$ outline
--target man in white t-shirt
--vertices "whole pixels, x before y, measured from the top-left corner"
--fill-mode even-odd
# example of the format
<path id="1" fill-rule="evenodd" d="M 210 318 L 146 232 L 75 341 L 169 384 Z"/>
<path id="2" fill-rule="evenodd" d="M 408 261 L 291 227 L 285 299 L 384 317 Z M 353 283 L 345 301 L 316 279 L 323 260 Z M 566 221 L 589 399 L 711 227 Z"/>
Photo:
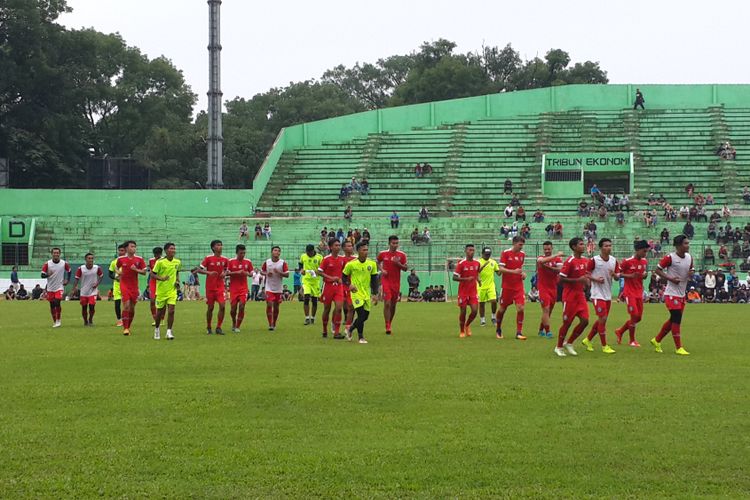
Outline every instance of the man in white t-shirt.
<path id="1" fill-rule="evenodd" d="M 71 292 L 71 296 L 75 295 L 76 290 L 80 288 L 80 302 L 84 326 L 93 326 L 93 320 L 98 293 L 98 287 L 103 277 L 103 272 L 99 265 L 94 264 L 94 255 L 88 252 L 85 256 L 85 264 L 79 267 L 75 274 L 73 288 Z"/>
<path id="2" fill-rule="evenodd" d="M 279 307 L 283 299 L 283 279 L 289 276 L 289 271 L 288 264 L 280 258 L 281 250 L 279 246 L 273 246 L 271 252 L 271 258 L 267 259 L 262 265 L 261 271 L 266 281 L 265 291 L 266 303 L 266 311 L 269 327 L 269 331 L 274 331 L 276 326 L 279 314 Z"/>
<path id="3" fill-rule="evenodd" d="M 616 352 L 607 344 L 606 335 L 606 324 L 610 309 L 612 297 L 612 287 L 613 277 L 619 279 L 619 266 L 616 259 L 611 255 L 612 249 L 612 241 L 607 238 L 603 238 L 599 241 L 600 255 L 595 256 L 589 260 L 588 269 L 590 273 L 591 287 L 591 297 L 598 320 L 594 322 L 588 335 L 582 342 L 590 353 L 594 351 L 592 340 L 598 332 L 604 354 L 612 354 Z"/>
<path id="4" fill-rule="evenodd" d="M 670 314 L 670 318 L 664 323 L 659 333 L 651 342 L 657 353 L 663 352 L 661 342 L 671 331 L 675 345 L 677 355 L 690 355 L 682 346 L 681 337 L 681 323 L 685 305 L 686 287 L 693 273 L 693 259 L 689 252 L 689 239 L 684 235 L 679 235 L 674 238 L 675 251 L 667 255 L 661 259 L 655 272 L 660 277 L 668 282 L 664 294 L 664 302 Z"/>

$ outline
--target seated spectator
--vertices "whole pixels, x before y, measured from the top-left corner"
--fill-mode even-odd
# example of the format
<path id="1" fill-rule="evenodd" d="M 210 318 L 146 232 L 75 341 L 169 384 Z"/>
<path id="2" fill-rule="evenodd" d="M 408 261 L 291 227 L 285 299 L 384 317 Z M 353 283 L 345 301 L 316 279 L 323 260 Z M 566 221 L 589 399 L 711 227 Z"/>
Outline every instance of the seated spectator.
<path id="1" fill-rule="evenodd" d="M 512 182 L 509 178 L 506 178 L 505 182 L 504 180 L 504 189 L 503 194 L 513 193 L 512 192 Z"/>
<path id="2" fill-rule="evenodd" d="M 717 155 L 726 160 L 736 160 L 736 150 L 729 142 L 725 142 L 719 146 L 716 152 Z"/>
<path id="3" fill-rule="evenodd" d="M 360 190 L 361 194 L 369 194 L 370 189 L 369 184 L 369 182 L 365 179 L 363 179 L 360 186 Z"/>
<path id="4" fill-rule="evenodd" d="M 710 262 L 711 264 L 715 264 L 715 258 L 713 250 L 710 246 L 706 246 L 704 250 L 704 254 L 703 259 L 704 264 L 708 264 Z"/>
<path id="5" fill-rule="evenodd" d="M 701 206 L 696 208 L 695 207 L 695 212 L 692 218 L 697 221 L 708 221 L 708 216 L 707 218 L 705 207 Z"/>
<path id="6" fill-rule="evenodd" d="M 392 229 L 396 229 L 399 227 L 399 223 L 400 219 L 399 216 L 395 210 L 392 213 L 389 218 L 390 220 L 390 224 Z"/>
<path id="7" fill-rule="evenodd" d="M 630 203 L 629 198 L 627 194 L 623 194 L 622 198 L 621 198 L 619 203 L 620 205 L 620 210 L 624 211 L 627 210 L 629 214 L 630 208 Z"/>
<path id="8" fill-rule="evenodd" d="M 728 221 L 730 221 L 729 220 L 731 216 L 731 211 L 726 204 L 724 205 L 723 206 L 721 216 L 723 220 Z"/>
<path id="9" fill-rule="evenodd" d="M 591 188 L 590 189 L 590 194 L 593 199 L 598 200 L 601 195 L 601 191 L 596 184 L 593 184 Z"/>
<path id="10" fill-rule="evenodd" d="M 521 220 L 525 221 L 526 219 L 526 215 L 525 210 L 521 205 L 517 208 L 515 220 L 517 221 Z"/>
<path id="11" fill-rule="evenodd" d="M 670 240 L 670 233 L 669 231 L 666 227 L 661 231 L 660 236 L 660 242 L 663 243 L 669 244 Z"/>
<path id="12" fill-rule="evenodd" d="M 371 238 L 371 236 L 369 230 L 365 227 L 362 232 L 360 241 L 365 241 L 369 242 Z"/>
<path id="13" fill-rule="evenodd" d="M 711 214 L 710 218 L 710 222 L 719 222 L 721 219 L 721 215 L 716 211 L 715 211 Z"/>
<path id="14" fill-rule="evenodd" d="M 607 218 L 608 213 L 607 209 L 605 205 L 601 205 L 598 210 L 598 216 L 600 220 L 606 220 Z"/>
<path id="15" fill-rule="evenodd" d="M 433 172 L 433 167 L 427 162 L 425 162 L 423 166 L 423 176 L 426 175 L 431 175 Z"/>
<path id="16" fill-rule="evenodd" d="M 272 235 L 272 233 L 271 226 L 269 222 L 264 223 L 263 232 L 263 236 L 267 239 L 271 239 Z"/>
<path id="17" fill-rule="evenodd" d="M 415 177 L 419 178 L 423 176 L 423 169 L 420 163 L 417 163 L 414 168 L 414 173 Z"/>
<path id="18" fill-rule="evenodd" d="M 423 302 L 431 302 L 435 301 L 436 297 L 436 294 L 432 285 L 427 286 L 422 294 L 422 298 Z"/>
<path id="19" fill-rule="evenodd" d="M 702 300 L 700 294 L 693 285 L 692 288 L 691 286 L 687 295 L 687 301 L 690 303 L 700 303 Z"/>
<path id="20" fill-rule="evenodd" d="M 407 297 L 407 302 L 423 302 L 424 300 L 422 294 L 415 288 L 411 288 Z"/>
<path id="21" fill-rule="evenodd" d="M 563 237 L 563 226 L 559 221 L 555 223 L 553 233 L 553 237 L 559 239 Z"/>
<path id="22" fill-rule="evenodd" d="M 351 222 L 353 217 L 352 209 L 351 206 L 347 206 L 344 212 L 344 218 L 347 222 Z"/>
<path id="23" fill-rule="evenodd" d="M 343 246 L 343 244 L 345 240 L 345 234 L 342 228 L 339 228 L 338 232 L 336 234 L 336 238 Z"/>
<path id="24" fill-rule="evenodd" d="M 19 288 L 16 293 L 16 300 L 27 300 L 30 298 L 27 290 L 25 289 L 23 284 L 19 284 Z"/>
<path id="25" fill-rule="evenodd" d="M 524 224 L 521 229 L 521 236 L 528 240 L 531 236 L 531 229 L 528 223 L 524 223 Z"/>
<path id="26" fill-rule="evenodd" d="M 657 204 L 657 200 L 656 197 L 653 192 L 651 192 L 648 197 L 647 200 L 647 204 L 650 206 Z"/>
<path id="27" fill-rule="evenodd" d="M 510 227 L 506 224 L 508 223 L 503 223 L 503 224 L 500 228 L 500 232 L 501 238 L 507 238 L 510 232 Z"/>
<path id="28" fill-rule="evenodd" d="M 538 302 L 539 300 L 540 295 L 538 290 L 536 286 L 532 286 L 531 289 L 528 294 L 528 300 L 531 302 Z"/>
<path id="29" fill-rule="evenodd" d="M 519 207 L 520 205 L 520 200 L 517 195 L 518 194 L 513 194 L 512 199 L 511 197 L 510 205 L 514 207 Z"/>
<path id="30" fill-rule="evenodd" d="M 291 301 L 293 295 L 292 291 L 288 289 L 288 285 L 287 284 L 283 284 L 282 297 L 284 301 Z"/>
<path id="31" fill-rule="evenodd" d="M 668 202 L 663 194 L 661 192 L 657 198 L 657 204 L 661 206 L 663 206 Z"/>
<path id="32" fill-rule="evenodd" d="M 425 205 L 423 205 L 419 212 L 419 222 L 429 222 L 429 212 Z"/>
<path id="33" fill-rule="evenodd" d="M 653 221 L 652 216 L 650 211 L 646 209 L 646 210 L 643 211 L 643 220 L 646 226 L 646 227 L 650 227 L 653 225 Z"/>
<path id="34" fill-rule="evenodd" d="M 688 197 L 692 197 L 695 189 L 693 183 L 688 183 L 685 188 L 685 192 L 687 193 Z"/>
<path id="35" fill-rule="evenodd" d="M 729 252 L 726 246 L 727 245 L 722 244 L 719 249 L 719 253 L 718 254 L 720 259 L 726 262 L 729 258 Z"/>
<path id="36" fill-rule="evenodd" d="M 256 225 L 254 229 L 255 239 L 261 239 L 263 235 L 262 230 L 260 223 L 256 223 Z"/>
<path id="37" fill-rule="evenodd" d="M 33 289 L 32 290 L 32 299 L 35 300 L 40 300 L 44 291 L 44 289 L 37 283 Z"/>
<path id="38" fill-rule="evenodd" d="M 504 210 L 504 214 L 505 218 L 512 218 L 513 216 L 514 211 L 514 207 L 510 204 L 506 206 L 506 207 Z"/>
<path id="39" fill-rule="evenodd" d="M 706 195 L 705 202 L 706 205 L 713 205 L 714 203 L 714 199 L 712 195 L 710 193 Z"/>
<path id="40" fill-rule="evenodd" d="M 361 185 L 357 180 L 355 177 L 352 177 L 350 182 L 350 186 L 351 190 L 356 191 L 360 191 L 361 189 Z"/>
<path id="41" fill-rule="evenodd" d="M 343 200 L 345 199 L 349 196 L 350 192 L 350 188 L 348 185 L 344 184 L 340 189 L 339 196 L 339 200 Z"/>
<path id="42" fill-rule="evenodd" d="M 660 242 L 658 241 L 654 241 L 651 249 L 654 257 L 660 257 L 662 253 L 662 246 Z M 652 241 L 654 240 L 649 240 Z"/>
<path id="43" fill-rule="evenodd" d="M 513 222 L 513 224 L 512 224 L 508 235 L 509 239 L 512 239 L 519 235 L 519 229 L 518 224 L 517 222 Z"/>
<path id="44" fill-rule="evenodd" d="M 12 285 L 8 287 L 4 293 L 5 299 L 6 300 L 10 301 L 11 300 L 15 300 L 15 290 Z"/>
<path id="45" fill-rule="evenodd" d="M 578 216 L 581 217 L 589 217 L 590 212 L 588 203 L 583 199 L 579 202 L 578 207 Z"/>
<path id="46" fill-rule="evenodd" d="M 679 210 L 680 217 L 683 219 L 688 219 L 689 217 L 689 208 L 685 205 L 683 205 Z"/>
<path id="47" fill-rule="evenodd" d="M 544 221 L 544 212 L 539 209 L 537 209 L 533 216 L 534 222 L 539 223 Z"/>
<path id="48" fill-rule="evenodd" d="M 616 214 L 616 222 L 618 226 L 624 226 L 625 222 L 625 216 L 623 212 L 619 210 Z"/>
<path id="49" fill-rule="evenodd" d="M 246 222 L 247 221 L 243 221 L 239 229 L 239 239 L 246 242 L 249 236 L 249 229 Z"/>
<path id="50" fill-rule="evenodd" d="M 746 203 L 750 203 L 750 189 L 747 185 L 743 187 L 742 195 L 743 201 Z"/>
<path id="51" fill-rule="evenodd" d="M 430 243 L 431 241 L 431 234 L 428 228 L 426 227 L 425 227 L 422 233 L 421 237 L 422 243 Z"/>
<path id="52" fill-rule="evenodd" d="M 552 238 L 554 234 L 554 225 L 550 223 L 545 227 L 545 231 L 547 235 L 548 238 Z"/>
<path id="53" fill-rule="evenodd" d="M 693 239 L 694 235 L 694 227 L 689 220 L 688 220 L 684 226 L 683 225 L 683 229 L 682 233 L 690 239 Z"/>
<path id="54" fill-rule="evenodd" d="M 418 229 L 419 228 L 415 227 L 410 236 L 412 243 L 416 244 L 418 242 L 420 234 Z"/>
<path id="55" fill-rule="evenodd" d="M 715 221 L 711 221 L 707 227 L 707 238 L 713 240 L 717 238 L 717 227 Z"/>
<path id="56" fill-rule="evenodd" d="M 699 193 L 694 196 L 694 204 L 699 207 L 705 205 L 705 197 L 700 193 Z"/>

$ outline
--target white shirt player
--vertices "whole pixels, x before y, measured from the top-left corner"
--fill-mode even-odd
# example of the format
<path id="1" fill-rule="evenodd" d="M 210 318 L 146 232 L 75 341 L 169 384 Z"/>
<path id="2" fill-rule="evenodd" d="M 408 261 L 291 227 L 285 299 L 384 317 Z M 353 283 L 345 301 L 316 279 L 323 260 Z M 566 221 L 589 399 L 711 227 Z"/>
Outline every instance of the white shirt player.
<path id="1" fill-rule="evenodd" d="M 613 275 L 619 272 L 619 266 L 616 259 L 612 255 L 605 261 L 599 254 L 590 260 L 589 268 L 592 278 L 604 278 L 604 283 L 599 283 L 593 280 L 591 282 L 591 300 L 598 300 L 611 301 L 612 297 L 611 291 L 612 287 Z"/>
<path id="2" fill-rule="evenodd" d="M 80 293 L 81 297 L 90 297 L 98 295 L 98 284 L 103 273 L 101 269 L 98 265 L 94 264 L 90 270 L 84 265 L 80 266 L 76 272 L 75 276 L 79 281 Z"/>
<path id="3" fill-rule="evenodd" d="M 64 282 L 66 274 L 70 272 L 70 267 L 66 261 L 61 259 L 60 261 L 56 263 L 50 259 L 43 265 L 42 272 L 47 275 L 47 281 L 46 290 L 49 292 L 56 292 L 64 290 Z"/>
<path id="4" fill-rule="evenodd" d="M 270 258 L 265 261 L 261 269 L 266 273 L 266 284 L 265 289 L 266 291 L 278 294 L 283 293 L 283 278 L 282 273 L 287 272 L 288 268 L 286 263 L 282 258 L 275 262 Z"/>
<path id="5" fill-rule="evenodd" d="M 669 278 L 676 278 L 680 280 L 679 284 L 672 283 L 671 281 L 667 281 L 667 285 L 664 294 L 665 296 L 680 297 L 684 297 L 686 293 L 687 284 L 691 273 L 693 269 L 693 258 L 689 253 L 685 253 L 684 257 L 680 257 L 676 252 L 672 252 L 661 259 L 658 266 Z"/>

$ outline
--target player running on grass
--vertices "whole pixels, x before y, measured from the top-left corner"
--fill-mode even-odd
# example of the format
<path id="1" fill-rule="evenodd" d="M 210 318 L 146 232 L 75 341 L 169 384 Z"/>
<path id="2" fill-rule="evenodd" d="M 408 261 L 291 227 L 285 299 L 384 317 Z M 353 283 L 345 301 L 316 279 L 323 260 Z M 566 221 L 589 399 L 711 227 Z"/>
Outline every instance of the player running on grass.
<path id="1" fill-rule="evenodd" d="M 682 345 L 681 338 L 681 324 L 684 311 L 686 288 L 689 278 L 693 273 L 693 259 L 689 252 L 689 239 L 684 235 L 678 235 L 673 240 L 675 251 L 667 255 L 661 259 L 655 272 L 660 277 L 668 282 L 664 294 L 664 302 L 670 314 L 670 318 L 664 323 L 659 333 L 651 342 L 658 354 L 663 352 L 661 342 L 665 336 L 671 332 L 673 337 L 677 355 L 689 355 Z"/>
<path id="2" fill-rule="evenodd" d="M 453 280 L 459 282 L 458 292 L 459 322 L 460 329 L 459 334 L 459 338 L 471 337 L 472 333 L 470 327 L 478 312 L 478 295 L 477 288 L 479 277 L 480 263 L 472 257 L 474 257 L 475 248 L 473 244 L 467 244 L 465 247 L 465 258 L 458 262 L 454 270 L 453 276 Z M 466 316 L 466 310 L 468 306 L 471 310 L 468 319 Z"/>
<path id="3" fill-rule="evenodd" d="M 222 256 L 223 244 L 221 240 L 214 240 L 209 244 L 213 254 L 204 258 L 197 270 L 198 273 L 207 275 L 205 289 L 207 307 L 206 318 L 208 335 L 213 334 L 212 325 L 214 304 L 218 302 L 219 308 L 217 316 L 217 323 L 215 333 L 219 335 L 224 335 L 222 328 L 223 321 L 225 316 L 225 278 L 229 261 L 226 257 Z"/>
<path id="4" fill-rule="evenodd" d="M 344 284 L 344 300 L 345 324 L 345 330 L 350 330 L 354 317 L 354 309 L 352 301 L 350 286 L 350 277 L 344 274 L 342 279 Z M 347 263 L 358 258 L 354 254 L 354 247 L 351 241 L 347 239 L 343 244 L 343 248 L 345 263 Z"/>
<path id="5" fill-rule="evenodd" d="M 634 242 L 634 253 L 632 257 L 623 260 L 620 264 L 621 276 L 624 280 L 622 295 L 625 301 L 629 318 L 621 327 L 615 330 L 618 345 L 620 344 L 625 331 L 629 331 L 629 347 L 641 347 L 636 338 L 636 325 L 641 321 L 643 313 L 643 281 L 647 276 L 648 263 L 646 256 L 650 246 L 644 239 Z"/>
<path id="6" fill-rule="evenodd" d="M 578 236 L 569 241 L 569 246 L 574 254 L 566 259 L 559 274 L 563 287 L 563 323 L 559 329 L 557 345 L 553 352 L 560 357 L 566 357 L 566 353 L 575 356 L 577 355 L 572 343 L 578 338 L 585 329 L 589 321 L 589 312 L 584 291 L 585 287 L 589 284 L 588 259 L 581 257 L 585 251 L 585 241 Z M 576 317 L 580 319 L 566 343 L 565 338 L 569 329 Z"/>
<path id="7" fill-rule="evenodd" d="M 246 254 L 246 247 L 242 244 L 238 244 L 235 249 L 236 253 L 236 257 L 228 261 L 228 268 L 230 296 L 230 314 L 232 321 L 232 333 L 240 333 L 240 327 L 244 319 L 248 292 L 248 277 L 252 276 L 254 268 L 250 260 L 245 258 Z"/>
<path id="8" fill-rule="evenodd" d="M 146 275 L 148 272 L 144 259 L 139 256 L 135 255 L 137 246 L 135 241 L 131 240 L 124 243 L 126 250 L 126 255 L 117 259 L 116 266 L 119 274 L 122 300 L 123 335 L 130 336 L 130 328 L 134 317 L 136 305 L 140 294 L 139 289 L 139 275 Z"/>
<path id="9" fill-rule="evenodd" d="M 80 285 L 80 301 L 84 326 L 93 326 L 93 320 L 98 293 L 98 287 L 103 277 L 103 271 L 98 265 L 94 264 L 94 255 L 88 252 L 85 256 L 85 264 L 79 267 L 76 272 L 74 278 L 74 284 L 71 292 L 71 296 L 75 294 Z"/>
<path id="10" fill-rule="evenodd" d="M 595 351 L 592 340 L 598 333 L 602 347 L 602 352 L 606 354 L 612 354 L 616 352 L 607 344 L 606 335 L 606 324 L 611 306 L 612 295 L 611 291 L 613 278 L 619 277 L 620 269 L 616 258 L 611 255 L 612 249 L 612 241 L 607 238 L 603 238 L 599 241 L 600 255 L 594 257 L 589 260 L 588 269 L 591 276 L 591 297 L 597 318 L 586 338 L 582 342 L 589 352 Z"/>
<path id="11" fill-rule="evenodd" d="M 323 339 L 328 337 L 328 323 L 331 312 L 332 304 L 333 306 L 332 325 L 333 327 L 334 339 L 343 339 L 344 337 L 340 332 L 344 299 L 343 270 L 347 261 L 344 256 L 339 255 L 341 247 L 339 239 L 331 238 L 328 243 L 330 254 L 323 258 L 318 271 L 324 282 L 322 297 L 324 308 L 322 315 L 322 322 L 323 328 L 322 335 Z"/>
<path id="12" fill-rule="evenodd" d="M 269 326 L 269 331 L 274 331 L 276 327 L 279 314 L 280 305 L 283 300 L 283 278 L 289 277 L 289 269 L 287 264 L 284 260 L 280 259 L 281 249 L 279 246 L 273 246 L 271 250 L 271 257 L 264 262 L 261 269 L 262 274 L 266 277 L 266 285 L 265 289 L 266 303 L 266 313 Z"/>
<path id="13" fill-rule="evenodd" d="M 514 304 L 516 308 L 516 340 L 526 340 L 526 337 L 522 334 L 524 317 L 525 299 L 524 281 L 526 277 L 523 267 L 525 260 L 525 254 L 523 250 L 525 239 L 519 235 L 512 238 L 512 247 L 502 252 L 499 263 L 499 270 L 502 275 L 501 294 L 500 306 L 496 315 L 496 339 L 503 339 L 502 322 L 507 308 Z"/>
<path id="14" fill-rule="evenodd" d="M 486 318 L 485 313 L 486 303 L 490 302 L 492 315 L 491 320 L 493 325 L 496 324 L 497 300 L 497 295 L 494 276 L 500 274 L 498 262 L 491 258 L 491 248 L 485 247 L 482 251 L 482 256 L 479 260 L 480 266 L 479 280 L 481 284 L 478 286 L 480 326 L 486 326 Z"/>
<path id="15" fill-rule="evenodd" d="M 381 280 L 382 295 L 386 335 L 392 335 L 392 323 L 400 296 L 401 272 L 407 270 L 407 257 L 405 253 L 399 250 L 399 239 L 397 235 L 393 235 L 388 238 L 389 249 L 378 253 L 377 260 L 380 272 Z"/>
<path id="16" fill-rule="evenodd" d="M 163 251 L 162 247 L 156 247 L 152 249 L 153 257 L 149 259 L 148 265 L 149 273 L 149 281 L 148 279 L 149 291 L 150 307 L 153 320 L 152 326 L 156 326 L 156 295 L 157 287 L 156 280 L 151 275 L 153 269 L 156 262 L 162 257 Z"/>
<path id="17" fill-rule="evenodd" d="M 57 328 L 61 326 L 61 305 L 64 292 L 64 288 L 69 282 L 71 273 L 71 269 L 69 265 L 66 261 L 61 259 L 61 251 L 59 247 L 55 247 L 50 250 L 52 258 L 43 265 L 40 278 L 47 279 L 46 289 L 47 291 L 47 299 L 50 305 L 50 311 L 53 322 L 52 328 Z"/>
<path id="18" fill-rule="evenodd" d="M 552 338 L 553 336 L 550 330 L 550 317 L 557 300 L 557 290 L 560 270 L 562 266 L 562 252 L 553 253 L 553 245 L 551 241 L 545 241 L 543 244 L 543 255 L 537 258 L 537 287 L 539 294 L 539 301 L 542 311 L 539 332 L 539 337 Z"/>
<path id="19" fill-rule="evenodd" d="M 304 252 L 300 257 L 298 268 L 301 270 L 304 301 L 303 306 L 305 317 L 305 325 L 313 324 L 317 311 L 318 300 L 321 294 L 320 279 L 317 274 L 319 268 L 323 258 L 320 254 L 316 253 L 314 245 L 308 244 Z M 310 307 L 310 302 L 312 302 L 312 310 Z"/>
<path id="20" fill-rule="evenodd" d="M 121 292 L 119 278 L 119 272 L 117 266 L 117 260 L 125 255 L 125 245 L 121 243 L 118 247 L 118 256 L 112 260 L 109 266 L 108 271 L 109 276 L 113 281 L 112 291 L 113 293 L 114 306 L 116 317 L 116 326 L 120 327 L 123 326 L 121 310 L 122 297 Z"/>
<path id="21" fill-rule="evenodd" d="M 166 257 L 158 259 L 152 269 L 152 274 L 156 282 L 156 302 L 157 314 L 155 323 L 154 340 L 160 340 L 160 326 L 164 319 L 166 312 L 167 320 L 167 329 L 166 336 L 167 340 L 174 340 L 173 328 L 175 313 L 175 308 L 178 296 L 178 292 L 180 284 L 179 273 L 182 269 L 181 260 L 175 257 L 176 251 L 175 243 L 167 243 L 163 246 Z"/>
<path id="22" fill-rule="evenodd" d="M 364 337 L 364 326 L 370 314 L 371 305 L 377 305 L 378 281 L 378 267 L 375 261 L 368 259 L 369 246 L 366 241 L 360 241 L 356 246 L 358 257 L 348 262 L 344 268 L 343 274 L 348 277 L 353 308 L 357 316 L 351 327 L 345 330 L 345 334 L 348 341 L 352 340 L 352 331 L 357 330 L 360 345 L 369 343 Z"/>

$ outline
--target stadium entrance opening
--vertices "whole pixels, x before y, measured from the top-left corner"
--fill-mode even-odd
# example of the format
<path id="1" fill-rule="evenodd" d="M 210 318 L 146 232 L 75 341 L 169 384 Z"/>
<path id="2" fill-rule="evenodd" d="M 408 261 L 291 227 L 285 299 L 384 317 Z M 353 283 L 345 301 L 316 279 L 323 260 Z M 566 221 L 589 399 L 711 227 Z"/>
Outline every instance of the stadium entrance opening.
<path id="1" fill-rule="evenodd" d="M 626 193 L 630 194 L 630 173 L 622 171 L 609 172 L 597 171 L 592 172 L 584 172 L 584 194 L 588 194 L 593 184 L 596 184 L 603 193 L 615 193 L 619 194 Z"/>

